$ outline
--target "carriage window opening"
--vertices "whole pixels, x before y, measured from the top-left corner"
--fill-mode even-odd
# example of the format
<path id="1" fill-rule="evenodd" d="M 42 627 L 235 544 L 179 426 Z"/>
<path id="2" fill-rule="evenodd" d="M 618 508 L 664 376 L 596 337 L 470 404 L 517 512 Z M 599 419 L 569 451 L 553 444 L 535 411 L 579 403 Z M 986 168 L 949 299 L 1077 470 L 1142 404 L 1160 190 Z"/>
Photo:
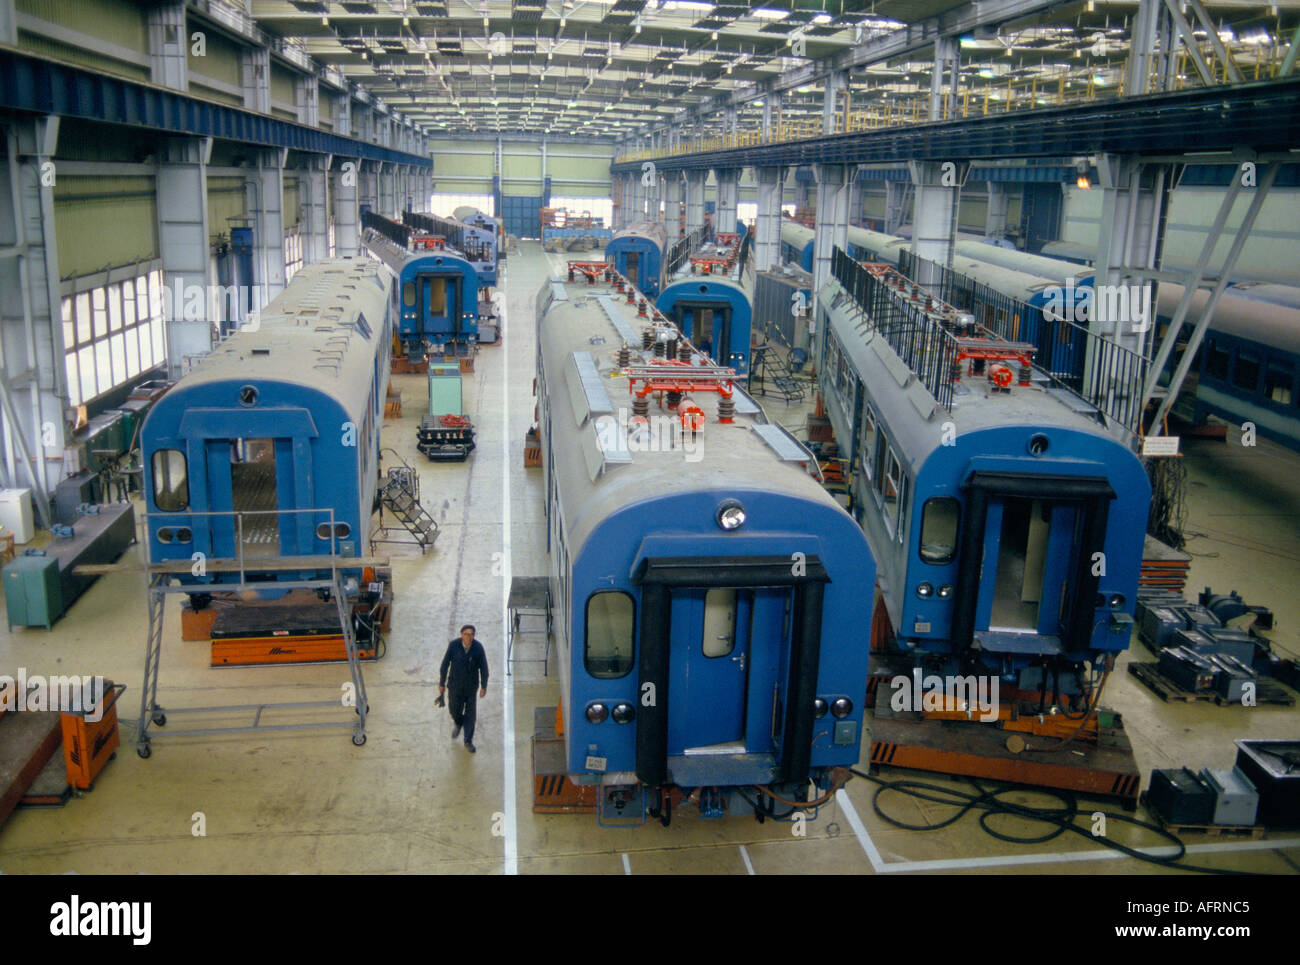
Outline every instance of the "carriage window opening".
<path id="1" fill-rule="evenodd" d="M 1283 404 L 1290 404 L 1293 399 L 1293 393 L 1294 371 L 1293 366 L 1289 363 L 1270 358 L 1267 364 L 1264 392 L 1271 401 Z"/>
<path id="2" fill-rule="evenodd" d="M 955 558 L 960 510 L 958 501 L 950 497 L 933 497 L 924 502 L 919 551 L 922 561 L 932 564 L 947 564 Z"/>
<path id="3" fill-rule="evenodd" d="M 906 534 L 908 519 L 908 509 L 910 498 L 910 481 L 907 475 L 903 474 L 900 479 L 898 488 L 899 492 L 897 533 L 897 540 L 901 544 L 906 542 Z"/>
<path id="4" fill-rule="evenodd" d="M 402 299 L 404 307 L 411 308 L 415 306 L 416 302 L 416 288 L 415 283 L 407 281 L 402 285 Z"/>
<path id="5" fill-rule="evenodd" d="M 896 455 L 891 447 L 888 453 L 888 467 L 883 484 L 884 509 L 887 524 L 892 532 L 896 532 L 899 520 L 898 508 L 902 489 L 902 476 L 901 467 Z"/>
<path id="6" fill-rule="evenodd" d="M 872 476 L 873 486 L 878 494 L 883 494 L 889 453 L 888 437 L 885 432 L 881 429 L 876 449 Z"/>
<path id="7" fill-rule="evenodd" d="M 869 405 L 864 402 L 863 419 L 860 440 L 860 457 L 863 468 L 869 479 L 873 475 L 872 471 L 876 433 L 876 419 Z"/>
<path id="8" fill-rule="evenodd" d="M 1249 391 L 1257 391 L 1261 369 L 1259 355 L 1242 350 L 1238 352 L 1233 374 L 1233 382 L 1236 387 Z"/>
<path id="9" fill-rule="evenodd" d="M 735 644 L 737 616 L 736 588 L 711 588 L 705 594 L 702 635 L 702 654 L 708 658 L 717 658 L 727 656 L 733 651 Z"/>
<path id="10" fill-rule="evenodd" d="M 630 595 L 621 591 L 601 591 L 589 595 L 586 606 L 586 636 L 584 663 L 588 675 L 601 679 L 613 679 L 622 677 L 629 673 L 633 664 L 634 624 L 634 601 Z"/>
<path id="11" fill-rule="evenodd" d="M 1206 360 L 1206 374 L 1221 381 L 1227 379 L 1230 360 L 1230 356 L 1228 352 L 1220 348 L 1217 342 L 1211 341 L 1207 342 Z"/>
<path id="12" fill-rule="evenodd" d="M 177 512 L 185 510 L 189 504 L 189 500 L 186 457 L 183 451 L 176 449 L 161 449 L 154 453 L 152 467 L 154 501 L 159 510 L 165 512 Z"/>

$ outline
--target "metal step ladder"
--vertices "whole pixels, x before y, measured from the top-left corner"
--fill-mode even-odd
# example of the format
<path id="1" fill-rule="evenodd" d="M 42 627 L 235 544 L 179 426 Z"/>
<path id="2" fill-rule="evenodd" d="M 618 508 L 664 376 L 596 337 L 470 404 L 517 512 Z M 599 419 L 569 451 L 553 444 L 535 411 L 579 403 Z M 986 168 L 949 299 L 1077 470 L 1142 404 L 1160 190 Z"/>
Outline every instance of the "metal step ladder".
<path id="1" fill-rule="evenodd" d="M 420 504 L 418 496 L 419 479 L 415 469 L 407 465 L 389 468 L 381 492 L 381 509 L 387 509 L 396 520 L 403 526 L 423 552 L 435 542 L 439 534 L 439 525 Z"/>
<path id="2" fill-rule="evenodd" d="M 798 378 L 790 368 L 786 356 L 774 355 L 771 345 L 755 348 L 751 369 L 750 380 L 751 389 L 766 396 L 770 387 L 787 404 L 803 401 L 805 397 L 804 380 Z"/>

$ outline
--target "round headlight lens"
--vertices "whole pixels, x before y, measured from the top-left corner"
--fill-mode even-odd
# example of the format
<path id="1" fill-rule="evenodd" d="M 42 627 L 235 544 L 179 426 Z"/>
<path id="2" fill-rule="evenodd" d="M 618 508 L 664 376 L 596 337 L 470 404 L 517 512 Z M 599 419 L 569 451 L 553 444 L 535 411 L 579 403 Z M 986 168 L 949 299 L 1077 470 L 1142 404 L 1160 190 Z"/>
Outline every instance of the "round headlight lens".
<path id="1" fill-rule="evenodd" d="M 730 531 L 735 530 L 742 526 L 746 520 L 746 513 L 744 507 L 738 500 L 730 499 L 724 501 L 718 506 L 715 517 L 717 523 L 723 530 Z"/>
<path id="2" fill-rule="evenodd" d="M 822 698 L 819 697 L 814 699 L 814 712 L 817 719 L 823 718 L 828 713 L 828 703 Z"/>
<path id="3" fill-rule="evenodd" d="M 616 705 L 612 711 L 612 719 L 619 724 L 625 724 L 631 722 L 636 714 L 632 705 L 624 702 Z"/>
<path id="4" fill-rule="evenodd" d="M 933 597 L 934 591 L 933 585 L 927 582 L 922 582 L 917 588 L 917 595 L 923 599 Z"/>
<path id="5" fill-rule="evenodd" d="M 1125 603 L 1125 597 L 1121 594 L 1112 594 L 1109 599 L 1109 606 L 1113 609 L 1118 609 L 1123 607 Z"/>
<path id="6" fill-rule="evenodd" d="M 598 724 L 606 720 L 609 714 L 608 708 L 602 703 L 596 702 L 587 706 L 586 711 L 586 717 L 589 722 L 593 724 Z"/>
<path id="7" fill-rule="evenodd" d="M 842 697 L 835 700 L 831 706 L 831 712 L 834 717 L 841 719 L 846 717 L 852 712 L 853 708 L 852 701 L 847 698 Z"/>
<path id="8" fill-rule="evenodd" d="M 938 591 L 938 597 L 941 599 L 946 599 L 951 598 L 954 592 L 954 587 L 948 583 L 940 587 Z"/>

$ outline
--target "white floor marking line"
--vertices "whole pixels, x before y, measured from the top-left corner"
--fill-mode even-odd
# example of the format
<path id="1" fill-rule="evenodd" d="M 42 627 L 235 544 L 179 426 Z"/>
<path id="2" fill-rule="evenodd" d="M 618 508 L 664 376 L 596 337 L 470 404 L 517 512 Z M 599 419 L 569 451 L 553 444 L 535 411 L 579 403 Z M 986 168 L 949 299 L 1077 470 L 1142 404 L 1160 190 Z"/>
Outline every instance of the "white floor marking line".
<path id="1" fill-rule="evenodd" d="M 747 851 L 744 845 L 740 845 L 739 850 L 748 874 L 752 876 L 756 874 Z"/>
<path id="2" fill-rule="evenodd" d="M 624 853 L 621 856 L 624 870 L 624 874 L 630 876 L 632 873 L 628 854 Z"/>
<path id="3" fill-rule="evenodd" d="M 503 614 L 501 647 L 503 690 L 503 791 L 504 835 L 503 874 L 517 876 L 516 757 L 514 726 L 514 679 L 509 673 L 508 652 L 509 619 L 508 602 L 512 571 L 511 552 L 510 433 L 511 399 L 509 373 L 509 343 L 504 340 L 501 346 L 502 432 L 502 555 L 501 559 Z M 507 309 L 502 305 L 501 331 L 506 331 Z"/>
<path id="4" fill-rule="evenodd" d="M 837 800 L 874 870 L 878 873 L 909 873 L 914 872 L 974 869 L 989 867 L 1113 860 L 1130 857 L 1110 849 L 1081 852 L 1041 853 L 971 858 L 886 862 L 874 844 L 846 792 L 841 788 L 837 793 Z M 1186 848 L 1187 855 L 1278 849 L 1300 846 L 1300 837 L 1273 841 L 1251 841 L 1247 842 L 1193 845 Z M 1172 846 L 1141 849 L 1154 856 L 1171 856 L 1178 851 Z"/>

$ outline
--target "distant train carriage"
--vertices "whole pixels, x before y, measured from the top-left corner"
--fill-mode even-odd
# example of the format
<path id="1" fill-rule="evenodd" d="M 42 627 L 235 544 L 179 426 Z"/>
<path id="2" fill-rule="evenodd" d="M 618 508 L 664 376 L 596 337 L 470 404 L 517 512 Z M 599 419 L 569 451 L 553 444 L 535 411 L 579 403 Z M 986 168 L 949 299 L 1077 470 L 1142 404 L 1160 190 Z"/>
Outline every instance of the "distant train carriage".
<path id="1" fill-rule="evenodd" d="M 413 360 L 423 359 L 429 345 L 466 344 L 478 342 L 480 311 L 487 312 L 488 304 L 480 302 L 480 282 L 474 267 L 453 248 L 408 248 L 407 226 L 388 221 L 388 230 L 375 215 L 369 215 L 363 241 L 366 251 L 383 265 L 393 280 L 393 314 L 396 321 L 396 335 L 406 356 Z"/>
<path id="2" fill-rule="evenodd" d="M 861 530 L 805 470 L 811 456 L 737 387 L 731 386 L 695 351 L 679 362 L 680 330 L 656 324 L 647 341 L 671 340 L 659 361 L 642 349 L 644 320 L 620 298 L 592 304 L 590 285 L 548 285 L 539 297 L 537 386 L 544 457 L 552 596 L 555 601 L 567 773 L 572 782 L 597 787 L 599 819 L 658 817 L 667 824 L 673 802 L 690 801 L 708 816 L 734 811 L 789 812 L 776 798 L 805 804 L 811 779 L 822 801 L 830 794 L 833 768 L 858 762 L 868 655 L 856 630 L 869 625 L 874 567 Z M 679 383 L 693 386 L 684 396 L 669 386 L 658 409 L 653 388 Z"/>
<path id="3" fill-rule="evenodd" d="M 267 305 L 255 330 L 240 329 L 200 362 L 155 404 L 141 430 L 146 505 L 149 516 L 146 544 L 151 562 L 190 561 L 197 552 L 209 560 L 246 558 L 248 573 L 257 574 L 257 560 L 280 557 L 359 556 L 367 541 L 378 476 L 379 436 L 389 376 L 391 334 L 390 279 L 379 264 L 368 258 L 326 260 L 301 267 L 285 290 Z M 240 579 L 240 573 L 210 571 L 181 573 L 181 582 L 207 586 Z M 302 571 L 275 573 L 277 579 L 305 578 Z"/>
<path id="4" fill-rule="evenodd" d="M 1105 428 L 1096 411 L 1025 364 L 1029 346 L 997 339 L 975 329 L 951 332 L 937 305 L 931 314 L 910 297 L 910 287 L 893 293 L 904 302 L 902 309 L 874 294 L 879 332 L 868 338 L 863 311 L 849 289 L 863 286 L 860 267 L 837 252 L 836 272 L 817 300 L 824 332 L 817 374 L 835 435 L 850 466 L 853 504 L 878 562 L 881 603 L 872 640 L 892 640 L 897 649 L 933 666 L 960 672 L 980 666 L 1029 690 L 1077 694 L 1087 689 L 1081 668 L 1128 647 L 1151 487 L 1140 462 L 1116 431 Z M 911 378 L 900 351 L 922 375 Z"/>
<path id="5" fill-rule="evenodd" d="M 465 226 L 463 247 L 479 272 L 483 284 L 496 286 L 498 279 L 499 266 L 504 246 L 504 238 L 501 221 L 473 206 L 459 206 L 453 212 L 453 218 Z"/>
<path id="6" fill-rule="evenodd" d="M 809 272 L 813 272 L 815 232 L 810 228 L 791 220 L 783 218 L 781 222 L 780 241 L 781 258 L 783 262 L 793 264 Z"/>
<path id="7" fill-rule="evenodd" d="M 606 260 L 614 265 L 615 269 L 645 295 L 654 298 L 663 287 L 666 268 L 667 239 L 663 226 L 657 223 L 645 221 L 635 223 L 615 232 L 605 247 Z"/>
<path id="8" fill-rule="evenodd" d="M 749 373 L 750 339 L 752 313 L 750 297 L 739 283 L 723 278 L 694 276 L 668 284 L 656 301 L 657 308 L 675 322 L 695 347 L 705 352 L 720 365 L 733 368 L 743 380 Z"/>
<path id="9" fill-rule="evenodd" d="M 480 300 L 486 300 L 490 294 L 485 290 L 497 284 L 499 246 L 497 236 L 493 230 L 428 213 L 407 212 L 403 212 L 403 222 L 409 227 L 427 236 L 442 239 L 445 247 L 457 253 L 474 267 L 480 287 Z"/>

